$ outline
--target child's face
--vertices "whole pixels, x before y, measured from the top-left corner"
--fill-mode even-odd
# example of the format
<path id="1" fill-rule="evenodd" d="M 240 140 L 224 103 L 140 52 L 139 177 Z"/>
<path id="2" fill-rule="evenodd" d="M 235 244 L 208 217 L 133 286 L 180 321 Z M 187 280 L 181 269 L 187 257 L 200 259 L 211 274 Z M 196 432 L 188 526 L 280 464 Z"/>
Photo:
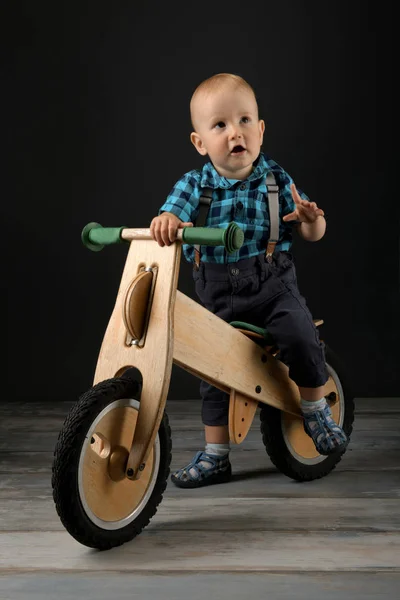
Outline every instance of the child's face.
<path id="1" fill-rule="evenodd" d="M 264 121 L 258 119 L 258 110 L 256 101 L 251 91 L 244 88 L 225 84 L 221 89 L 210 92 L 200 92 L 198 97 L 194 98 L 192 106 L 192 115 L 196 131 L 191 134 L 191 140 L 200 154 L 209 156 L 218 173 L 225 177 L 233 179 L 245 179 L 252 172 L 252 165 L 258 156 L 263 139 L 264 127 Z"/>

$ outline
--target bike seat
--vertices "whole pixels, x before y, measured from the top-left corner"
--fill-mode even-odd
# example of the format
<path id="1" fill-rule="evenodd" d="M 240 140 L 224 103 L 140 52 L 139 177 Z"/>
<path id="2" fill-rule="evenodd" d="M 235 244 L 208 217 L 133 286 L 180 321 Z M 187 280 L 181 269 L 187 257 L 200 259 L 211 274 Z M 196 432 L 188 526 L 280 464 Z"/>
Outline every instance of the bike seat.
<path id="1" fill-rule="evenodd" d="M 238 321 L 234 321 L 229 324 L 238 329 L 250 337 L 255 338 L 261 340 L 266 344 L 264 345 L 273 346 L 275 343 L 273 336 L 269 333 L 267 329 L 262 328 L 249 323 Z M 317 328 L 319 326 L 324 323 L 322 319 L 314 319 L 314 323 Z"/>
<path id="2" fill-rule="evenodd" d="M 253 338 L 257 338 L 263 341 L 267 345 L 272 345 L 275 343 L 273 338 L 271 334 L 269 333 L 267 329 L 262 328 L 249 323 L 238 321 L 230 322 L 230 325 L 240 330 L 245 334 Z"/>

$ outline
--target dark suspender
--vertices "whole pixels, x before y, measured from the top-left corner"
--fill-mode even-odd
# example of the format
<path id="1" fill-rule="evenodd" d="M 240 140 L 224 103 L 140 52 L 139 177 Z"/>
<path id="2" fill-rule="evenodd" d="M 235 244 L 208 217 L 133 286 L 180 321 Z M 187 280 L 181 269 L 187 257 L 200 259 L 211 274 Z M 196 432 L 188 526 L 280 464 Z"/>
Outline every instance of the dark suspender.
<path id="1" fill-rule="evenodd" d="M 211 205 L 212 199 L 212 188 L 204 188 L 201 196 L 199 200 L 199 211 L 198 216 L 195 223 L 196 227 L 204 227 L 206 223 L 208 213 Z M 198 271 L 200 264 L 200 245 L 194 245 L 194 268 Z"/>
<path id="2" fill-rule="evenodd" d="M 275 177 L 273 173 L 269 172 L 266 179 L 266 184 L 268 192 L 269 215 L 270 225 L 269 239 L 266 250 L 266 258 L 267 262 L 271 263 L 273 254 L 277 243 L 279 240 L 279 187 L 276 183 Z"/>

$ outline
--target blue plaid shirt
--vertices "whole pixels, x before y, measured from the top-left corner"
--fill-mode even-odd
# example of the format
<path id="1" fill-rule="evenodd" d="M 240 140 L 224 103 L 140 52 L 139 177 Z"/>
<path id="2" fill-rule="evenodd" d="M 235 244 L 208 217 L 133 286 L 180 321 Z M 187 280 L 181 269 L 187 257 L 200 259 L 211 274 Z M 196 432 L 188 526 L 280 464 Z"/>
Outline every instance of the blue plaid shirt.
<path id="1" fill-rule="evenodd" d="M 228 179 L 218 174 L 211 162 L 206 163 L 201 170 L 193 170 L 187 173 L 176 183 L 159 212 L 167 211 L 175 215 L 184 222 L 195 222 L 199 211 L 199 200 L 204 188 L 212 188 L 212 201 L 205 226 L 213 228 L 225 228 L 233 220 L 244 230 L 244 243 L 240 249 L 231 254 L 226 253 L 224 247 L 201 246 L 201 261 L 212 263 L 223 263 L 234 262 L 257 255 L 264 251 L 268 242 L 270 226 L 266 181 L 266 177 L 269 171 L 273 171 L 279 190 L 279 240 L 276 246 L 276 251 L 289 250 L 292 244 L 292 228 L 295 221 L 285 223 L 281 218 L 294 211 L 295 207 L 290 188 L 293 180 L 276 162 L 261 153 L 254 164 L 254 169 L 247 179 L 243 180 Z M 184 245 L 183 250 L 186 259 L 191 263 L 194 259 L 194 246 Z M 298 190 L 302 199 L 309 200 L 304 193 Z"/>

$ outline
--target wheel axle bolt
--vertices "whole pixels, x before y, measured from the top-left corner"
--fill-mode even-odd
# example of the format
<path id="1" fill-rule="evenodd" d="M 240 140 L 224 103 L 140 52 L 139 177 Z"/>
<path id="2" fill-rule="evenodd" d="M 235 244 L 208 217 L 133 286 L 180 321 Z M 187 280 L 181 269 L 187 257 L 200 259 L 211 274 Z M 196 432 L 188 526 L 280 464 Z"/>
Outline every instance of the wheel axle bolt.
<path id="1" fill-rule="evenodd" d="M 143 471 L 145 467 L 145 463 L 142 463 L 139 468 L 140 471 Z"/>

